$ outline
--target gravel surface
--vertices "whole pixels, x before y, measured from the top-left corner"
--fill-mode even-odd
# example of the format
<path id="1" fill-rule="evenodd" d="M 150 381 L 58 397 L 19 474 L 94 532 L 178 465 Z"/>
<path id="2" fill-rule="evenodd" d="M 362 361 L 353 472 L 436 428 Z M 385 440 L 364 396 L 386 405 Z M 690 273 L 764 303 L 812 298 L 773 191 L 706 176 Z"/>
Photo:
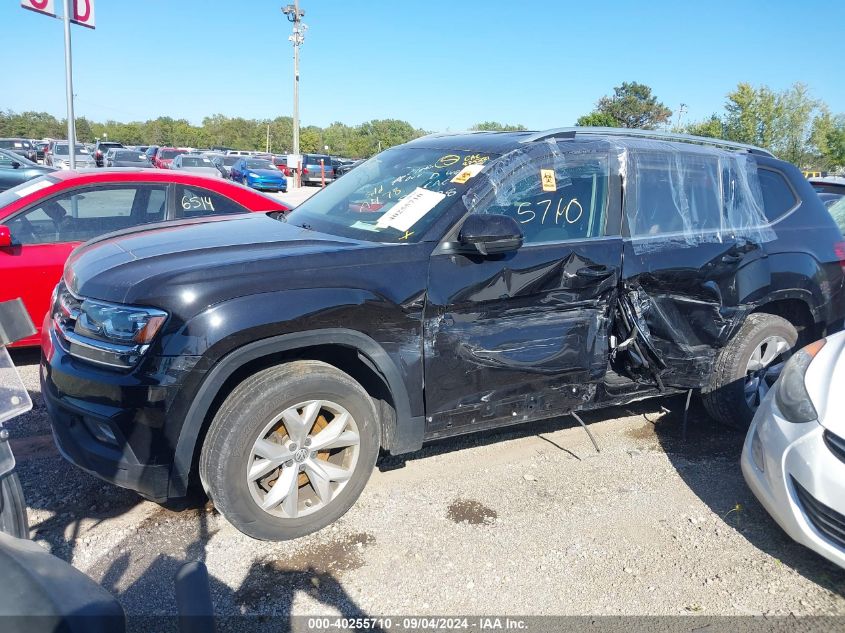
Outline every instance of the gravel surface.
<path id="1" fill-rule="evenodd" d="M 768 516 L 745 485 L 738 462 L 743 436 L 714 426 L 694 403 L 687 440 L 681 439 L 682 398 L 668 398 L 584 415 L 602 450 L 597 454 L 583 430 L 569 418 L 439 442 L 403 459 L 384 456 L 358 503 L 336 524 L 316 534 L 287 543 L 263 543 L 239 534 L 202 499 L 183 511 L 166 509 L 98 480 L 65 463 L 54 450 L 39 392 L 37 354 L 13 354 L 36 404 L 32 412 L 10 422 L 34 538 L 115 594 L 129 615 L 174 613 L 173 576 L 186 560 L 203 560 L 208 564 L 217 614 L 338 614 L 346 616 L 405 614 L 788 615 L 845 615 L 845 572 L 789 539 Z"/>

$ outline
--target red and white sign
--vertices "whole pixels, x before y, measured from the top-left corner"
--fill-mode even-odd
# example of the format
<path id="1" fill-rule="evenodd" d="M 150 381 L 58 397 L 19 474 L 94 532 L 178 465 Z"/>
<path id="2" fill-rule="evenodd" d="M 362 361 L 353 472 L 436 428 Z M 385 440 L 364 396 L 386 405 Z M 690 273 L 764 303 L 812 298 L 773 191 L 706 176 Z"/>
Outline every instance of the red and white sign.
<path id="1" fill-rule="evenodd" d="M 82 26 L 94 29 L 95 25 L 94 0 L 73 0 L 73 13 L 71 17 L 71 21 Z"/>
<path id="2" fill-rule="evenodd" d="M 53 16 L 55 16 L 54 0 L 21 0 L 21 6 L 24 8 Z"/>

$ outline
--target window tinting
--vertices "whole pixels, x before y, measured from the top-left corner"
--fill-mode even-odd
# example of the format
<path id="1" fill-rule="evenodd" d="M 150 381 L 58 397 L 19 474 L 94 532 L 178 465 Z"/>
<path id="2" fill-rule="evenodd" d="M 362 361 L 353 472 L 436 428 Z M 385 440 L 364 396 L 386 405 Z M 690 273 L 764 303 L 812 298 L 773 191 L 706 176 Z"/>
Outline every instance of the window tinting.
<path id="1" fill-rule="evenodd" d="M 224 196 L 200 187 L 192 187 L 181 185 L 176 185 L 176 218 L 190 218 L 214 215 L 243 213 L 248 211 L 247 209 Z"/>
<path id="2" fill-rule="evenodd" d="M 762 193 L 764 212 L 769 221 L 775 221 L 796 205 L 797 200 L 793 191 L 782 174 L 772 170 L 760 168 L 758 174 Z"/>

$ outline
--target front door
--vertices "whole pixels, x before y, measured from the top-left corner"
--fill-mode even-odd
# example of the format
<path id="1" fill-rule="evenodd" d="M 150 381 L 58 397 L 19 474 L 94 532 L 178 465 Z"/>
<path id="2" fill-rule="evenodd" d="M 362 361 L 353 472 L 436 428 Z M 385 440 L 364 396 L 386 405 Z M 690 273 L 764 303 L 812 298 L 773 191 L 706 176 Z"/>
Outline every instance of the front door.
<path id="1" fill-rule="evenodd" d="M 555 149 L 516 159 L 519 165 L 489 166 L 499 175 L 477 204 L 470 202 L 470 213 L 510 214 L 520 225 L 526 238 L 523 247 L 511 254 L 486 256 L 449 253 L 447 248 L 437 249 L 431 259 L 425 317 L 425 393 L 428 437 L 432 437 L 559 415 L 590 401 L 607 368 L 609 316 L 621 271 L 622 242 L 617 230 L 619 212 L 618 180 L 609 153 L 584 151 L 571 154 Z"/>

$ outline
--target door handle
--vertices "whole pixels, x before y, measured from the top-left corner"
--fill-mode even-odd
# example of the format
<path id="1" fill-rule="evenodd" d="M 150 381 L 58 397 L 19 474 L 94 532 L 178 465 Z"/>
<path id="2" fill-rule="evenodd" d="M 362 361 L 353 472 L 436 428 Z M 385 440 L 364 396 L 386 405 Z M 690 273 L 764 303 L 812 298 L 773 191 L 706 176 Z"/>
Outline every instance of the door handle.
<path id="1" fill-rule="evenodd" d="M 610 267 L 602 265 L 595 265 L 593 266 L 586 266 L 581 268 L 576 271 L 576 275 L 583 277 L 594 278 L 603 278 L 611 275 L 614 271 L 614 269 Z"/>

